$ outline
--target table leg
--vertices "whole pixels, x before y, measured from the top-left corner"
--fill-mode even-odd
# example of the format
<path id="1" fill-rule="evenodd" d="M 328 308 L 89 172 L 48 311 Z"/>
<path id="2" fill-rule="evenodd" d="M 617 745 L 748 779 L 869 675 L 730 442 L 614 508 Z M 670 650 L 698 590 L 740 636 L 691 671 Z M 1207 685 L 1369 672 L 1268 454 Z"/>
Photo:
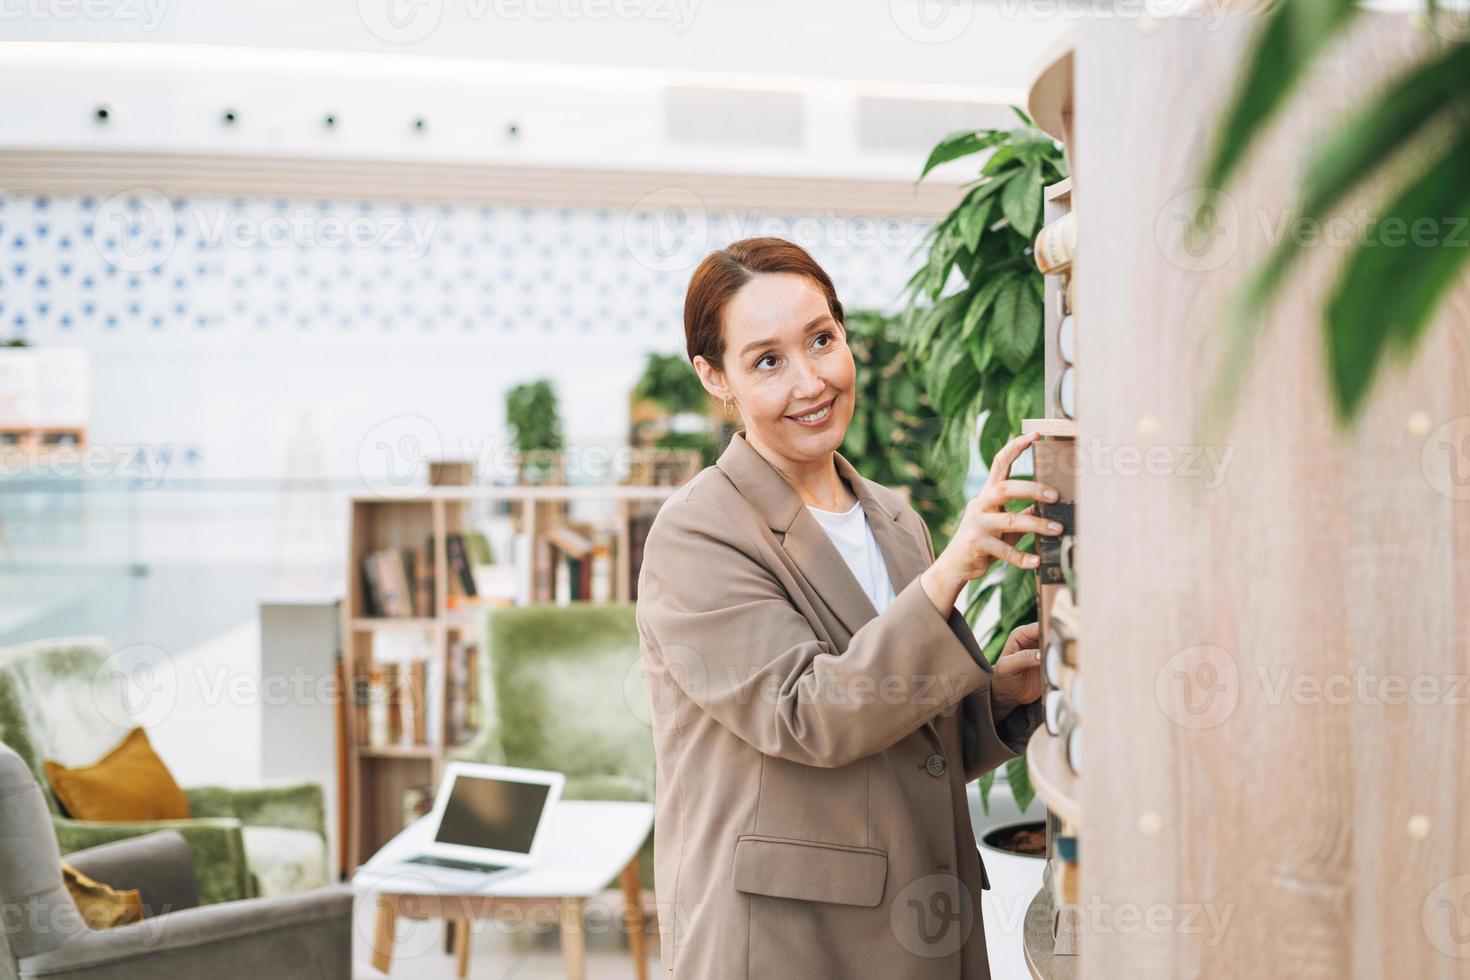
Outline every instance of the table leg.
<path id="1" fill-rule="evenodd" d="M 467 976 L 469 962 L 471 935 L 471 922 L 465 918 L 458 920 L 451 920 L 454 926 L 455 947 L 457 975 L 462 980 Z"/>
<path id="2" fill-rule="evenodd" d="M 562 899 L 561 944 L 565 962 L 568 980 L 585 980 L 586 968 L 586 952 L 583 920 L 584 898 L 569 898 Z"/>
<path id="3" fill-rule="evenodd" d="M 624 904 L 624 919 L 628 934 L 631 954 L 633 958 L 637 980 L 648 980 L 646 941 L 642 903 L 639 857 L 635 854 L 620 875 Z"/>
<path id="4" fill-rule="evenodd" d="M 376 916 L 370 962 L 374 968 L 385 974 L 390 972 L 396 922 L 396 910 L 391 896 L 379 895 L 376 901 Z"/>
<path id="5" fill-rule="evenodd" d="M 457 920 L 452 918 L 444 919 L 445 933 L 444 932 L 445 945 L 444 952 L 447 954 L 453 954 L 456 948 L 455 943 L 455 931 Z"/>

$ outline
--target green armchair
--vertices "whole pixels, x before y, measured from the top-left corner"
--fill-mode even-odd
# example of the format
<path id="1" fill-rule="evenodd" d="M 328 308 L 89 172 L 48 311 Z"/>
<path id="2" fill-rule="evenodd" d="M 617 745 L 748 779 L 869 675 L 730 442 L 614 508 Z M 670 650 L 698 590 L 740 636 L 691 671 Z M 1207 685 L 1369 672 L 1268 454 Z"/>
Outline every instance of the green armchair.
<path id="1" fill-rule="evenodd" d="M 566 775 L 564 798 L 574 799 L 653 801 L 655 767 L 647 689 L 642 676 L 639 640 L 632 604 L 576 604 L 567 606 L 542 605 L 496 609 L 486 614 L 482 634 L 480 670 L 482 725 L 477 737 L 454 751 L 454 757 L 471 761 L 559 771 Z M 645 885 L 652 884 L 652 837 L 641 854 L 640 871 Z"/>
<path id="2" fill-rule="evenodd" d="M 130 716 L 117 684 L 107 682 L 105 667 L 110 650 L 106 640 L 96 637 L 73 637 L 0 648 L 0 741 L 14 749 L 41 785 L 62 853 L 164 830 L 176 830 L 192 847 L 201 904 L 300 892 L 326 885 L 329 877 L 322 788 L 309 784 L 262 788 L 185 787 L 191 819 L 129 822 L 78 821 L 65 816 L 49 785 L 42 764 L 48 757 L 68 766 L 90 765 L 116 747 L 130 728 L 121 723 Z"/>

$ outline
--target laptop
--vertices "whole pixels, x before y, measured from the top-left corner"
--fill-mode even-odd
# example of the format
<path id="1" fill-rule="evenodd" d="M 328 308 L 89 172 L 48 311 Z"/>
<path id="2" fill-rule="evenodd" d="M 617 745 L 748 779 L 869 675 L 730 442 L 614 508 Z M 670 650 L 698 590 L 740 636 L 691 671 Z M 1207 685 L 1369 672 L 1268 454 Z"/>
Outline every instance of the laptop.
<path id="1" fill-rule="evenodd" d="M 390 873 L 419 873 L 445 885 L 475 887 L 492 878 L 513 874 L 533 865 L 545 836 L 546 816 L 561 797 L 565 775 L 556 772 L 457 762 L 447 764 L 428 822 L 429 832 L 418 853 L 377 870 Z"/>

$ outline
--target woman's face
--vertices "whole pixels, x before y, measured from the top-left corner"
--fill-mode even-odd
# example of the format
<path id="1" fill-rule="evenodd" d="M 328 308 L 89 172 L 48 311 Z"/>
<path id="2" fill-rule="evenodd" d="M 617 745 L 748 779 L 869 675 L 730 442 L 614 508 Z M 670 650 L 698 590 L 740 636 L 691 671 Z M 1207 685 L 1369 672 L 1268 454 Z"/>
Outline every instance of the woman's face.
<path id="1" fill-rule="evenodd" d="M 717 370 L 702 357 L 697 357 L 695 365 L 706 387 L 716 398 L 731 398 L 738 407 L 750 442 L 791 462 L 821 461 L 840 446 L 852 417 L 855 367 L 842 326 L 832 317 L 821 288 L 798 274 L 779 273 L 758 275 L 742 286 L 725 308 L 724 325 L 725 349 L 723 371 Z"/>

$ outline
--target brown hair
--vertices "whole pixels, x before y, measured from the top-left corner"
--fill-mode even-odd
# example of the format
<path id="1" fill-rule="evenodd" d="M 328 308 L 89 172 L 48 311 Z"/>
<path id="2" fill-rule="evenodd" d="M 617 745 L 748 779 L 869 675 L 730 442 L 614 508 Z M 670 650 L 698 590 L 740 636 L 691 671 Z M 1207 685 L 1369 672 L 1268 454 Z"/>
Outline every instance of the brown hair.
<path id="1" fill-rule="evenodd" d="M 687 355 L 692 363 L 696 356 L 703 356 L 721 371 L 724 350 L 723 317 L 725 308 L 738 290 L 757 274 L 791 273 L 807 277 L 823 291 L 832 316 L 839 324 L 844 323 L 843 310 L 830 277 L 804 249 L 793 243 L 776 237 L 758 237 L 738 241 L 705 257 L 693 273 L 686 295 L 684 310 Z"/>

